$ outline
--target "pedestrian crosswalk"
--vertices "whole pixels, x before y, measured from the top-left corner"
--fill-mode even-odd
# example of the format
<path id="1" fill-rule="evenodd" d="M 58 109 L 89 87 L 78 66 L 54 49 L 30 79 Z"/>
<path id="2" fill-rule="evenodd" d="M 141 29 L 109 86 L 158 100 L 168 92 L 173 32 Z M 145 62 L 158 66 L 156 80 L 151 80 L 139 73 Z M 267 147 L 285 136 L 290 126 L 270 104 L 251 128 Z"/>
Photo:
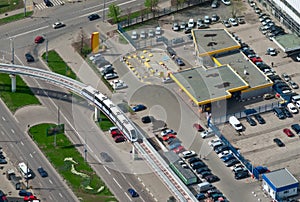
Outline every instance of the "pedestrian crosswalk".
<path id="1" fill-rule="evenodd" d="M 50 0 L 51 2 L 51 6 L 46 6 L 46 4 L 44 2 L 40 3 L 35 3 L 33 0 L 33 7 L 39 10 L 43 10 L 44 9 L 53 7 L 59 5 L 64 5 L 65 3 L 64 1 L 60 0 Z"/>

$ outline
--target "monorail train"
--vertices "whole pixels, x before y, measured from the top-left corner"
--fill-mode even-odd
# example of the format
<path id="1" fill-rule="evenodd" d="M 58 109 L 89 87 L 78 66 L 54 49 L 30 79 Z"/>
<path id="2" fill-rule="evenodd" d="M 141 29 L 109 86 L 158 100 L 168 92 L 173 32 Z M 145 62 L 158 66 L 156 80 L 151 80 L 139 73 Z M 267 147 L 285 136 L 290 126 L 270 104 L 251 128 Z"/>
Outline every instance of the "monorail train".
<path id="1" fill-rule="evenodd" d="M 127 139 L 133 142 L 137 141 L 138 137 L 137 129 L 135 128 L 133 124 L 127 116 L 125 116 L 123 112 L 106 96 L 101 93 L 97 90 L 90 86 L 86 86 L 88 87 L 83 88 L 81 92 L 82 95 L 97 106 L 123 133 Z"/>

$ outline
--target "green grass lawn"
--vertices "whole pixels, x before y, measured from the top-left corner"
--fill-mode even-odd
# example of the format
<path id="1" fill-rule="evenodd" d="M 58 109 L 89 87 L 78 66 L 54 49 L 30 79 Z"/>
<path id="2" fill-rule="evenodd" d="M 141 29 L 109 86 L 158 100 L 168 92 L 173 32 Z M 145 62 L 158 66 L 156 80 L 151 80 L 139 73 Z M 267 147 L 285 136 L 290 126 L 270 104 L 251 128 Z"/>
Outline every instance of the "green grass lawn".
<path id="1" fill-rule="evenodd" d="M 48 65 L 50 69 L 54 72 L 71 78 L 77 80 L 77 76 L 76 75 L 71 69 L 63 60 L 57 52 L 53 50 L 49 51 L 48 52 Z M 46 62 L 46 54 L 45 52 L 42 56 L 42 57 Z"/>
<path id="2" fill-rule="evenodd" d="M 0 74 L 0 97 L 11 111 L 14 112 L 19 108 L 28 105 L 36 104 L 40 104 L 39 100 L 36 98 L 30 89 L 24 82 L 20 76 L 16 76 L 16 91 L 15 93 L 11 92 L 11 79 L 8 74 Z"/>
<path id="3" fill-rule="evenodd" d="M 20 13 L 15 15 L 10 16 L 0 19 L 0 25 L 8 23 L 15 21 L 20 20 L 24 18 L 25 18 L 24 13 Z M 26 13 L 26 17 L 28 17 L 32 15 L 33 13 L 33 11 L 29 11 L 27 12 Z"/>
<path id="4" fill-rule="evenodd" d="M 24 8 L 24 4 L 22 0 L 0 0 L 0 14 L 2 14 L 6 12 L 22 8 Z"/>
<path id="5" fill-rule="evenodd" d="M 100 121 L 98 122 L 99 126 L 100 127 L 102 131 L 108 131 L 110 127 L 112 127 L 115 125 L 109 120 L 111 119 L 107 118 L 101 111 L 100 116 Z"/>
<path id="6" fill-rule="evenodd" d="M 109 190 L 88 164 L 77 150 L 75 145 L 72 144 L 67 137 L 63 134 L 57 134 L 56 137 L 57 146 L 54 148 L 54 136 L 47 136 L 46 134 L 47 128 L 56 126 L 52 124 L 41 124 L 31 127 L 29 131 L 30 135 L 37 144 L 38 146 L 56 169 L 72 188 L 77 197 L 82 198 L 82 201 L 89 202 L 93 202 L 97 201 L 101 202 L 112 201 L 117 201 Z M 74 166 L 76 171 L 88 175 L 87 178 L 72 173 L 71 171 L 72 163 Z M 77 162 L 77 164 L 75 164 L 69 161 L 64 161 L 64 159 L 70 157 Z M 104 185 L 104 189 L 98 193 L 98 189 Z M 94 189 L 88 190 L 84 188 L 88 186 L 92 187 Z M 79 146 L 81 147 L 77 149 L 83 149 L 83 146 Z"/>

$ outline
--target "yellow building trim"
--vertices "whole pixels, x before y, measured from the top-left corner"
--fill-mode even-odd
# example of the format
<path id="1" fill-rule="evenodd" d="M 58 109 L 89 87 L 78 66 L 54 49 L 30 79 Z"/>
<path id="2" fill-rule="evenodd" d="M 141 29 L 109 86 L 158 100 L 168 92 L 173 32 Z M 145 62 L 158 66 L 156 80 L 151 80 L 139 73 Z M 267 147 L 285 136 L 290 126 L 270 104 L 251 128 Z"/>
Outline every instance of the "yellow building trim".
<path id="1" fill-rule="evenodd" d="M 248 89 L 246 89 L 240 92 L 244 93 L 249 92 L 255 90 L 264 89 L 262 88 L 272 87 L 273 85 L 273 83 L 267 83 L 269 84 L 265 84 L 258 86 L 252 87 Z"/>
<path id="2" fill-rule="evenodd" d="M 193 95 L 191 95 L 187 89 L 176 79 L 177 78 L 172 75 L 174 74 L 170 74 L 171 79 L 173 79 L 177 84 L 188 96 L 195 104 L 198 104 L 198 102 Z"/>
<path id="3" fill-rule="evenodd" d="M 198 102 L 198 105 L 202 105 L 214 102 L 221 100 L 225 100 L 231 98 L 232 96 L 232 95 L 230 92 L 228 95 L 222 96 L 215 98 L 202 101 Z"/>
<path id="4" fill-rule="evenodd" d="M 203 53 L 199 53 L 198 57 L 199 56 L 200 57 L 208 55 L 212 55 L 220 53 L 227 52 L 232 50 L 239 49 L 240 47 L 240 45 L 236 45 L 234 46 L 228 47 L 220 49 L 207 52 Z"/>
<path id="5" fill-rule="evenodd" d="M 214 57 L 212 57 L 212 59 L 216 65 L 217 64 L 219 67 L 223 65 Z"/>
<path id="6" fill-rule="evenodd" d="M 233 92 L 240 91 L 246 89 L 250 88 L 249 87 L 249 85 L 244 85 L 246 86 L 242 86 L 230 89 L 226 90 L 229 92 Z"/>

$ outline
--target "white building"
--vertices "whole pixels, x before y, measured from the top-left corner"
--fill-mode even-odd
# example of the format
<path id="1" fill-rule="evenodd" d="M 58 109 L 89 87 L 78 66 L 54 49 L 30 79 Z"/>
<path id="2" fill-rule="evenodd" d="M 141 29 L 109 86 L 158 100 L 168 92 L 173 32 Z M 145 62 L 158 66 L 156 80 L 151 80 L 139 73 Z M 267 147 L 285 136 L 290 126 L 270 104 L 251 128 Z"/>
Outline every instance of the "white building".
<path id="1" fill-rule="evenodd" d="M 262 182 L 263 190 L 267 192 L 274 200 L 279 201 L 280 201 L 289 197 L 297 195 L 297 189 L 299 185 L 299 183 L 297 179 L 285 168 L 277 170 L 276 170 L 262 175 Z"/>

